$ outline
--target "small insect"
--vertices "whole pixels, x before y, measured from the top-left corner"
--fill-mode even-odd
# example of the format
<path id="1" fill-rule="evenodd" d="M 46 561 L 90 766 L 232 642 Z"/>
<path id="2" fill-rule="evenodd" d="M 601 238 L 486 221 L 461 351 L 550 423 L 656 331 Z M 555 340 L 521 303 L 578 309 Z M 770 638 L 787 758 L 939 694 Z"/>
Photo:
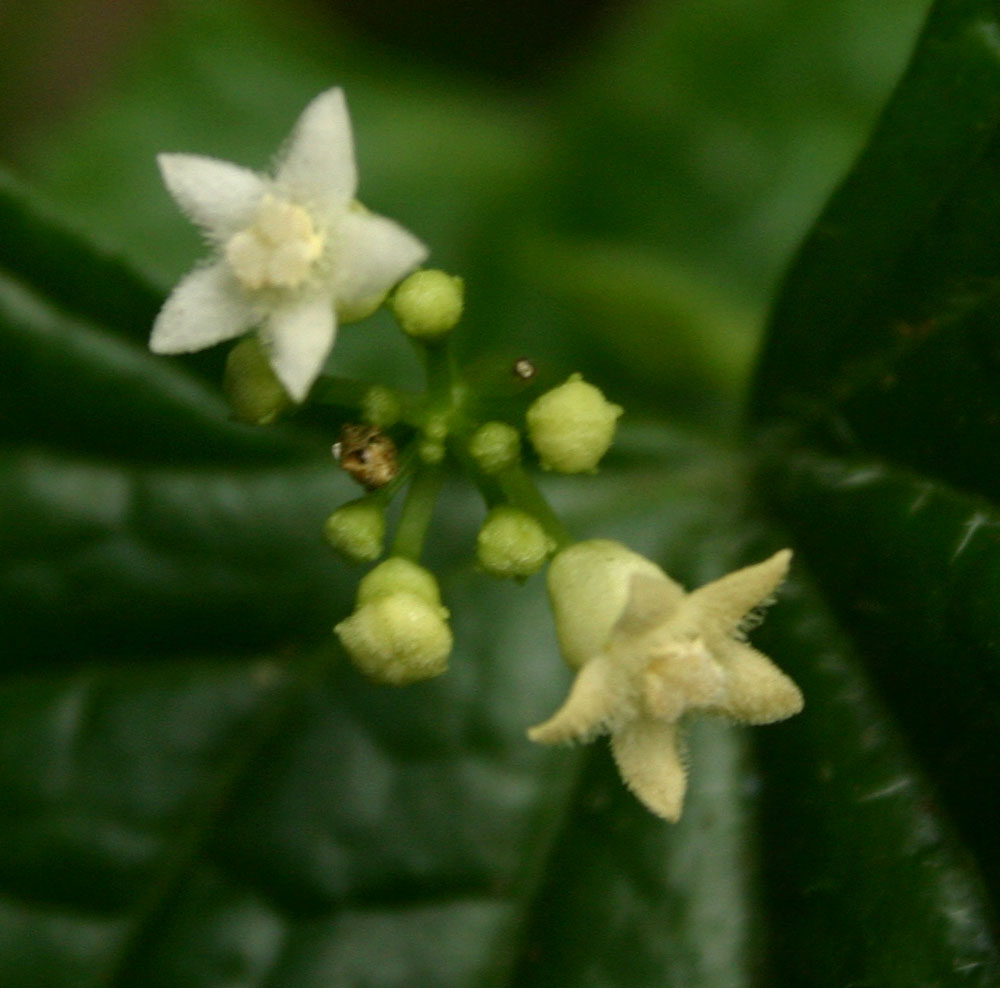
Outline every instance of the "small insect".
<path id="1" fill-rule="evenodd" d="M 396 446 L 392 439 L 378 427 L 373 425 L 345 424 L 342 428 L 338 442 L 333 445 L 332 452 L 335 460 L 358 483 L 369 491 L 383 487 L 396 477 L 399 470 Z"/>
<path id="2" fill-rule="evenodd" d="M 515 361 L 512 369 L 515 376 L 524 381 L 528 381 L 534 378 L 537 372 L 535 364 L 529 358 L 523 357 Z"/>

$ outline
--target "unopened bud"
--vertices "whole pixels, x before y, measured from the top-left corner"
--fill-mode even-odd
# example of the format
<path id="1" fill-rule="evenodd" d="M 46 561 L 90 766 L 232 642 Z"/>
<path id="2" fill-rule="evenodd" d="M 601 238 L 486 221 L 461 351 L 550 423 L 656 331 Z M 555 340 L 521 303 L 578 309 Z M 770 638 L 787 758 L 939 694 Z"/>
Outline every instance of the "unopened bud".
<path id="1" fill-rule="evenodd" d="M 395 315 L 405 333 L 412 337 L 428 341 L 436 340 L 449 332 L 458 322 L 462 314 L 464 302 L 464 288 L 462 279 L 438 270 L 421 270 L 412 274 L 401 283 L 394 293 L 391 304 Z"/>
<path id="2" fill-rule="evenodd" d="M 227 358 L 223 380 L 223 388 L 234 418 L 243 423 L 255 425 L 267 425 L 273 423 L 280 413 L 291 405 L 291 399 L 274 373 L 259 341 L 256 336 L 251 335 L 244 338 L 231 349 Z"/>
<path id="3" fill-rule="evenodd" d="M 442 617 L 447 617 L 447 611 L 441 607 L 440 590 L 436 579 L 430 571 L 405 558 L 395 556 L 386 560 L 373 569 L 361 580 L 358 591 L 357 600 L 359 606 L 396 593 L 409 593 L 421 598 L 430 605 L 443 611 Z"/>
<path id="4" fill-rule="evenodd" d="M 624 409 L 607 401 L 599 389 L 585 382 L 580 374 L 573 374 L 565 383 L 543 394 L 529 407 L 526 417 L 529 436 L 544 468 L 563 473 L 593 472 L 613 440 L 617 420 Z"/>
<path id="5" fill-rule="evenodd" d="M 435 441 L 442 442 L 447 438 L 449 431 L 448 416 L 440 414 L 436 414 L 429 416 L 423 427 L 424 435 L 428 438 Z"/>
<path id="6" fill-rule="evenodd" d="M 552 561 L 547 576 L 548 589 L 561 653 L 570 667 L 577 668 L 601 651 L 630 597 L 632 576 L 641 575 L 670 580 L 663 570 L 651 561 L 618 542 L 604 539 L 596 539 L 577 543 L 559 552 Z M 678 586 L 678 597 L 683 593 Z"/>
<path id="7" fill-rule="evenodd" d="M 477 559 L 482 568 L 492 575 L 502 578 L 523 579 L 538 571 L 555 548 L 555 542 L 550 538 L 536 519 L 524 511 L 508 506 L 500 506 L 491 510 L 478 534 L 477 541 Z"/>
<path id="8" fill-rule="evenodd" d="M 330 546 L 350 560 L 356 562 L 372 562 L 382 554 L 386 529 L 385 513 L 380 505 L 369 500 L 359 500 L 344 505 L 329 516 L 324 526 L 324 536 Z"/>
<path id="9" fill-rule="evenodd" d="M 388 292 L 382 292 L 357 300 L 346 301 L 339 298 L 336 303 L 337 322 L 341 325 L 357 322 L 365 319 L 374 314 L 385 303 Z"/>
<path id="10" fill-rule="evenodd" d="M 363 673 L 376 681 L 392 685 L 403 685 L 433 677 L 446 671 L 453 642 L 452 634 L 442 614 L 443 609 L 430 604 L 422 597 L 412 593 L 397 592 L 360 606 L 351 616 L 337 625 L 334 629 L 354 663 Z"/>
<path id="11" fill-rule="evenodd" d="M 468 452 L 482 471 L 487 474 L 493 475 L 514 464 L 519 460 L 521 451 L 520 436 L 517 430 L 509 424 L 499 421 L 492 421 L 484 424 L 478 428 L 469 441 Z"/>
<path id="12" fill-rule="evenodd" d="M 363 578 L 359 586 L 355 612 L 334 629 L 354 662 L 363 673 L 380 682 L 401 685 L 438 675 L 446 670 L 453 639 L 447 623 L 448 611 L 442 606 L 438 584 L 432 573 L 415 563 L 400 557 L 392 557 L 376 567 Z"/>
<path id="13" fill-rule="evenodd" d="M 446 448 L 444 444 L 437 440 L 424 438 L 418 445 L 418 455 L 422 463 L 429 466 L 435 466 L 443 462 L 446 454 Z"/>
<path id="14" fill-rule="evenodd" d="M 389 429 L 398 422 L 402 414 L 402 407 L 399 397 L 389 388 L 379 385 L 373 385 L 366 392 L 362 401 L 361 412 L 365 422 L 382 429 Z"/>

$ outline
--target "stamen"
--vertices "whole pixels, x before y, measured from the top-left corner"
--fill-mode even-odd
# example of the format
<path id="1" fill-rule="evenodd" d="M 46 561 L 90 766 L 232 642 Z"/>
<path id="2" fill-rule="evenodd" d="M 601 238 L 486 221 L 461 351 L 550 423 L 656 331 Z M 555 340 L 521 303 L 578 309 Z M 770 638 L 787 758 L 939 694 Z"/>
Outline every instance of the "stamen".
<path id="1" fill-rule="evenodd" d="M 224 254 L 231 268 L 245 288 L 253 292 L 266 287 L 296 288 L 306 280 L 313 265 L 322 253 L 323 237 L 315 231 L 309 214 L 301 207 L 268 194 L 261 201 L 254 224 L 232 236 L 226 244 Z"/>

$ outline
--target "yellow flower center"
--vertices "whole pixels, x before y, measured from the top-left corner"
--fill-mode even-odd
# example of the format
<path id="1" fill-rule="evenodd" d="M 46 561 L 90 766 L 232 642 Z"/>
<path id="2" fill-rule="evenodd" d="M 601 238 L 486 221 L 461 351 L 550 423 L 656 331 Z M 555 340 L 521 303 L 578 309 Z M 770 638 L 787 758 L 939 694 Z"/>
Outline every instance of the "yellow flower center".
<path id="1" fill-rule="evenodd" d="M 301 207 L 268 194 L 261 201 L 254 224 L 230 237 L 224 248 L 225 258 L 244 287 L 253 291 L 266 287 L 297 288 L 303 283 L 323 249 L 323 236 L 316 232 L 309 214 Z"/>
<path id="2" fill-rule="evenodd" d="M 641 679 L 643 707 L 648 715 L 672 722 L 677 721 L 687 709 L 708 704 L 720 697 L 726 680 L 723 670 L 710 655 L 701 638 L 688 642 L 679 642 L 655 657 L 646 668 Z"/>

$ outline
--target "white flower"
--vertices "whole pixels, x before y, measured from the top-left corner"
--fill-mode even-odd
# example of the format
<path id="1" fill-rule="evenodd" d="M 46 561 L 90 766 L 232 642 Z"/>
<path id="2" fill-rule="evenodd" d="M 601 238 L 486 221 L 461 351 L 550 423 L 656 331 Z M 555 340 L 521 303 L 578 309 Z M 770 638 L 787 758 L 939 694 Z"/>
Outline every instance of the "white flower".
<path id="1" fill-rule="evenodd" d="M 162 154 L 157 158 L 166 187 L 188 217 L 202 229 L 217 255 L 187 275 L 172 292 L 155 321 L 149 347 L 157 353 L 188 353 L 236 337 L 257 326 L 273 370 L 292 397 L 301 402 L 319 373 L 334 341 L 338 323 L 363 318 L 379 306 L 390 289 L 427 256 L 426 246 L 391 220 L 368 212 L 354 200 L 357 184 L 352 134 L 344 94 L 339 88 L 320 93 L 304 110 L 271 178 L 227 162 L 190 154 Z"/>
<path id="2" fill-rule="evenodd" d="M 572 546 L 555 557 L 549 572 L 549 586 L 562 653 L 579 670 L 565 704 L 547 721 L 529 730 L 530 739 L 545 743 L 587 741 L 602 733 L 610 734 L 613 754 L 625 783 L 653 813 L 675 822 L 680 815 L 687 782 L 679 741 L 679 721 L 692 710 L 754 724 L 774 723 L 802 710 L 801 691 L 767 657 L 747 644 L 742 635 L 748 621 L 784 579 L 792 553 L 786 550 L 688 593 L 654 564 L 615 541 L 595 540 Z"/>

